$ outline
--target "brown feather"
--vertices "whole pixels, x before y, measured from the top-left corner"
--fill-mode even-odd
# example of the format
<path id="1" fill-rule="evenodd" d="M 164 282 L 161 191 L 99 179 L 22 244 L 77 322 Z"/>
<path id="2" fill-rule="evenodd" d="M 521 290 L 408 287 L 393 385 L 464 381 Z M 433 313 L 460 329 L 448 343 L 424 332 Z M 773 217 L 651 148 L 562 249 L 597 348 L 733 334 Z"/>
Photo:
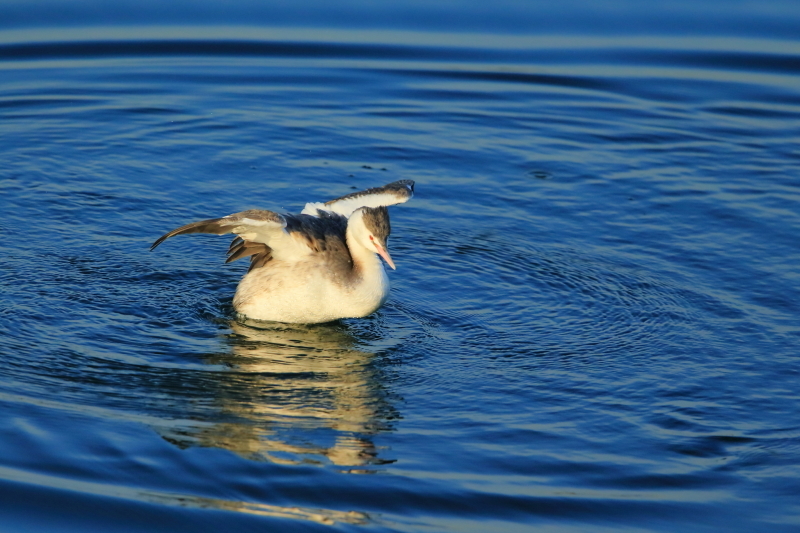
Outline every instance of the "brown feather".
<path id="1" fill-rule="evenodd" d="M 195 222 L 180 227 L 165 234 L 154 242 L 150 249 L 152 251 L 168 238 L 179 235 L 185 234 L 200 233 L 215 234 L 220 235 L 230 233 L 231 230 L 229 225 L 224 226 L 220 224 L 221 218 Z"/>
<path id="2" fill-rule="evenodd" d="M 271 248 L 262 243 L 256 243 L 244 240 L 236 246 L 232 246 L 228 253 L 226 263 L 230 263 L 239 259 L 261 253 L 271 253 Z"/>
<path id="3" fill-rule="evenodd" d="M 251 256 L 250 261 L 250 265 L 248 269 L 248 273 L 254 269 L 262 267 L 272 259 L 271 249 L 267 248 L 267 251 L 255 254 Z"/>

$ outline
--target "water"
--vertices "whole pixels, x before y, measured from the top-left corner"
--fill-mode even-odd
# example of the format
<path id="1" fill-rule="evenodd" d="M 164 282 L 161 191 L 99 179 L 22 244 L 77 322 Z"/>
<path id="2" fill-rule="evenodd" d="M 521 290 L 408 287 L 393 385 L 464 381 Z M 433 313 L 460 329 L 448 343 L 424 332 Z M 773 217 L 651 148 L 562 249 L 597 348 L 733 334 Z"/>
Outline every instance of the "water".
<path id="1" fill-rule="evenodd" d="M 5 531 L 412 531 L 797 531 L 800 527 L 800 365 L 800 173 L 800 12 L 792 2 L 641 6 L 620 2 L 598 8 L 571 1 L 544 9 L 509 0 L 489 7 L 411 2 L 383 7 L 352 1 L 337 11 L 307 3 L 222 6 L 180 3 L 167 12 L 148 2 L 101 9 L 94 3 L 5 4 L 0 40 L 0 355 L 0 530 Z M 236 323 L 230 302 L 245 263 L 222 264 L 227 238 L 180 236 L 150 254 L 148 247 L 161 233 L 188 222 L 254 207 L 297 212 L 306 203 L 405 178 L 418 182 L 414 200 L 391 209 L 392 295 L 386 306 L 370 317 L 308 327 Z"/>

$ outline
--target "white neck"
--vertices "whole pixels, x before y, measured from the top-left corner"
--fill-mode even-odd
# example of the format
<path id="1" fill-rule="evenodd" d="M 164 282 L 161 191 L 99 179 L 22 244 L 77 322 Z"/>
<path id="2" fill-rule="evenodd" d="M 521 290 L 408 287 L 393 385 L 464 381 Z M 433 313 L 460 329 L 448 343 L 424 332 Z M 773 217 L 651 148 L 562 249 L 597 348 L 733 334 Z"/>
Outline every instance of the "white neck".
<path id="1" fill-rule="evenodd" d="M 353 268 L 359 292 L 363 291 L 365 295 L 369 294 L 371 298 L 378 298 L 382 301 L 388 296 L 389 282 L 382 261 L 373 249 L 367 248 L 364 243 L 369 241 L 369 233 L 364 224 L 360 212 L 356 212 L 349 218 L 346 236 L 346 240 L 353 262 Z"/>
<path id="2" fill-rule="evenodd" d="M 354 263 L 354 269 L 360 271 L 361 276 L 368 276 L 379 271 L 383 271 L 383 267 L 380 259 L 376 253 L 365 246 L 363 242 L 368 239 L 369 234 L 362 220 L 361 213 L 357 212 L 349 219 L 346 234 L 346 242 Z"/>

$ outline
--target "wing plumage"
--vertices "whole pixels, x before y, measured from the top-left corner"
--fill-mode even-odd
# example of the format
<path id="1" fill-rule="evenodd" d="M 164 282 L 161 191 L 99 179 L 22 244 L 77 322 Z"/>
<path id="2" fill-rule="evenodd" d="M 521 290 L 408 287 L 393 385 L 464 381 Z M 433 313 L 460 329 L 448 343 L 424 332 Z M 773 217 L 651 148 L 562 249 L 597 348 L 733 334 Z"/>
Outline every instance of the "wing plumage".
<path id="1" fill-rule="evenodd" d="M 250 269 L 263 265 L 275 255 L 284 256 L 306 255 L 311 251 L 302 241 L 290 237 L 286 230 L 287 222 L 285 216 L 266 210 L 249 210 L 223 217 L 195 222 L 182 226 L 165 234 L 153 243 L 150 250 L 153 250 L 165 240 L 171 237 L 184 234 L 201 233 L 221 235 L 233 233 L 237 235 L 229 247 L 227 263 L 245 257 L 250 257 L 251 261 Z"/>
<path id="2" fill-rule="evenodd" d="M 307 203 L 301 214 L 317 216 L 319 211 L 325 211 L 348 217 L 356 210 L 362 207 L 377 207 L 394 205 L 406 202 L 413 197 L 414 180 L 400 180 L 381 187 L 372 188 L 349 194 L 324 203 L 318 202 Z"/>
<path id="3" fill-rule="evenodd" d="M 286 221 L 282 215 L 266 210 L 249 210 L 215 219 L 210 219 L 191 223 L 180 227 L 167 233 L 154 242 L 150 249 L 153 250 L 168 238 L 178 235 L 196 233 L 203 233 L 220 235 L 234 233 L 246 241 L 251 241 L 268 245 L 285 234 Z"/>
<path id="4" fill-rule="evenodd" d="M 406 202 L 413 196 L 414 180 L 401 180 L 383 186 L 349 194 L 324 203 L 308 203 L 300 215 L 283 215 L 267 210 L 249 210 L 219 218 L 190 223 L 168 232 L 155 241 L 149 249 L 153 250 L 168 238 L 184 234 L 201 233 L 221 235 L 236 234 L 228 250 L 226 263 L 246 257 L 250 257 L 250 270 L 263 266 L 273 258 L 298 260 L 313 253 L 324 253 L 332 265 L 337 261 L 349 264 L 350 256 L 345 237 L 348 219 L 353 212 L 362 207 L 377 207 L 393 205 Z"/>

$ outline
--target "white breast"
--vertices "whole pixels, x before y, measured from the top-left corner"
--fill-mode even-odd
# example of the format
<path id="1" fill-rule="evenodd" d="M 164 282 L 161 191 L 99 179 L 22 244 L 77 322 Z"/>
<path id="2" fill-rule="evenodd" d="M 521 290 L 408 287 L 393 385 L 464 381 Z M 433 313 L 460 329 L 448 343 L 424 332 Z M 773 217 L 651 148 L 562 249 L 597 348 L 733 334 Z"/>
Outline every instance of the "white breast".
<path id="1" fill-rule="evenodd" d="M 254 269 L 241 280 L 234 298 L 234 308 L 251 319 L 300 323 L 322 323 L 342 318 L 366 316 L 379 308 L 387 299 L 389 292 L 389 281 L 382 264 L 376 256 L 372 265 L 365 265 L 364 274 L 357 283 L 348 284 L 331 276 L 330 272 L 317 262 L 285 263 L 274 261 L 266 268 Z"/>

